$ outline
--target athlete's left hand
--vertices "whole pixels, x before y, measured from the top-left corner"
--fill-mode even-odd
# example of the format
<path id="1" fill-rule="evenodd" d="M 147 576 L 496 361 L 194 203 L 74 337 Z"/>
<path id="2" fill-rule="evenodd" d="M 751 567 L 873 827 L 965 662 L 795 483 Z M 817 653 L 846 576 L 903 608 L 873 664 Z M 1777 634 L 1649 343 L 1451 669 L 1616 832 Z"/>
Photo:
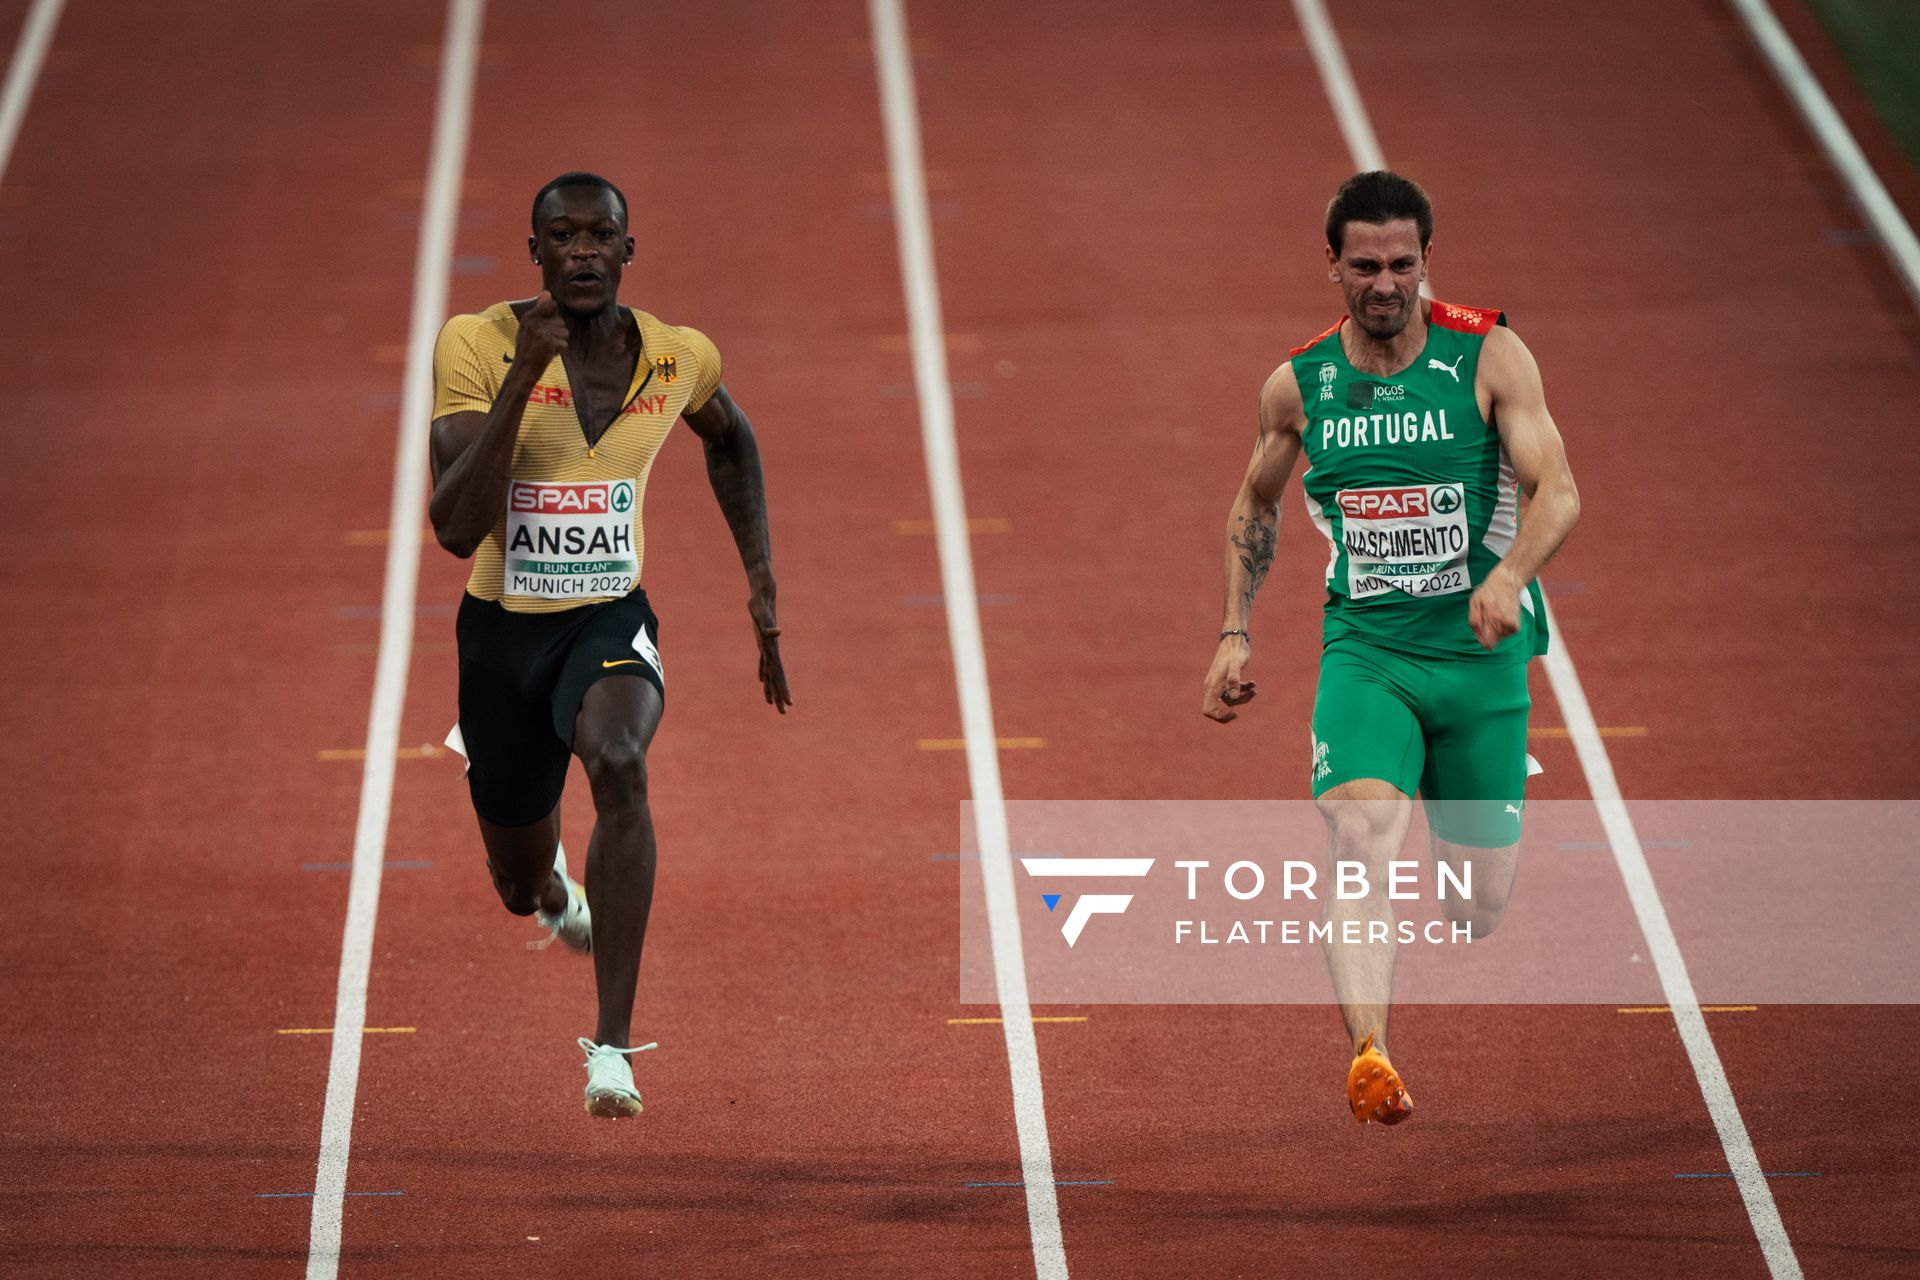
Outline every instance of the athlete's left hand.
<path id="1" fill-rule="evenodd" d="M 1503 639 L 1519 631 L 1519 597 L 1521 588 L 1497 566 L 1474 592 L 1469 602 L 1469 619 L 1472 630 L 1482 646 L 1492 651 Z"/>
<path id="2" fill-rule="evenodd" d="M 748 606 L 754 624 L 759 654 L 759 675 L 766 701 L 783 715 L 792 702 L 779 653 L 778 640 L 781 633 L 776 621 L 774 584 L 769 578 L 754 583 Z"/>

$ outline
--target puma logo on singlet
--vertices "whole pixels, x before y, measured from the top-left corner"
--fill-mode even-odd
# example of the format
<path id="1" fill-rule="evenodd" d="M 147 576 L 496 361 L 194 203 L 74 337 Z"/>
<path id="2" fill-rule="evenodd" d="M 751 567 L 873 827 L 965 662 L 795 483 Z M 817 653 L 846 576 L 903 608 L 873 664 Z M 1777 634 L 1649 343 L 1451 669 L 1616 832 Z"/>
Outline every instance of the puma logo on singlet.
<path id="1" fill-rule="evenodd" d="M 1505 805 L 1505 812 L 1513 814 L 1517 819 L 1522 816 L 1520 809 L 1512 804 Z"/>
<path id="2" fill-rule="evenodd" d="M 1464 355 L 1457 357 L 1451 366 L 1435 358 L 1429 358 L 1426 366 L 1430 369 L 1435 369 L 1446 372 L 1452 377 L 1457 385 L 1459 381 L 1457 367 Z"/>

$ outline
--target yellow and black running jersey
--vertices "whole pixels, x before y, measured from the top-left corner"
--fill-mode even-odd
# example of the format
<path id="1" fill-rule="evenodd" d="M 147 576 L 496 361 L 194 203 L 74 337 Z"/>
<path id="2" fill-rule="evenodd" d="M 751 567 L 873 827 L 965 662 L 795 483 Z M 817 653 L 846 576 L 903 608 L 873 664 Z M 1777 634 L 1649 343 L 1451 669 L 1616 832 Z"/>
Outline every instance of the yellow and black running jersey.
<path id="1" fill-rule="evenodd" d="M 701 409 L 720 384 L 721 362 L 715 346 L 698 330 L 667 325 L 650 315 L 634 309 L 643 348 L 623 410 L 596 444 L 589 448 L 562 360 L 556 357 L 541 376 L 524 412 L 513 457 L 507 509 L 477 550 L 466 591 L 481 600 L 497 600 L 511 612 L 552 612 L 625 595 L 639 585 L 644 548 L 641 509 L 649 468 L 677 417 Z M 513 358 L 519 323 L 504 301 L 479 314 L 454 316 L 442 329 L 434 352 L 435 418 L 466 411 L 489 412 Z"/>

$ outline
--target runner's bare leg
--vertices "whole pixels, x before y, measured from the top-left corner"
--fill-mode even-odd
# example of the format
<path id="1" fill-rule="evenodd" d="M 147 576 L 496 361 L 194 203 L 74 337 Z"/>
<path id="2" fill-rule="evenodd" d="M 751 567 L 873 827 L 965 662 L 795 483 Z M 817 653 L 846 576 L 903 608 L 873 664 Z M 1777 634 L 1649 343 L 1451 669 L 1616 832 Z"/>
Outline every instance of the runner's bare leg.
<path id="1" fill-rule="evenodd" d="M 558 803 L 545 819 L 523 827 L 503 827 L 477 817 L 495 887 L 506 909 L 518 916 L 530 916 L 538 909 L 555 915 L 566 907 L 566 891 L 553 867 L 560 837 L 560 813 Z"/>
<path id="2" fill-rule="evenodd" d="M 1433 834 L 1430 845 L 1436 863 L 1445 863 L 1455 879 L 1468 885 L 1471 891 L 1470 899 L 1449 894 L 1441 900 L 1442 910 L 1452 922 L 1468 924 L 1475 940 L 1488 936 L 1500 923 L 1510 899 L 1517 873 L 1519 845 L 1488 849 L 1453 844 Z"/>
<path id="3" fill-rule="evenodd" d="M 595 1043 L 630 1048 L 630 1025 L 655 879 L 656 847 L 648 800 L 646 754 L 663 713 L 662 695 L 649 680 L 633 675 L 613 675 L 590 685 L 576 721 L 574 749 L 587 771 L 597 818 L 588 848 L 585 882 L 593 917 L 593 956 L 599 1005 Z"/>
<path id="4" fill-rule="evenodd" d="M 1375 1033 L 1375 1046 L 1386 1053 L 1388 1017 L 1395 955 L 1394 916 L 1387 894 L 1388 865 L 1401 851 L 1411 819 L 1412 801 L 1391 784 L 1379 779 L 1355 779 L 1332 788 L 1319 797 L 1318 805 L 1329 830 L 1330 862 L 1357 862 L 1365 868 L 1368 892 L 1362 897 L 1342 900 L 1335 894 L 1336 868 L 1330 865 L 1325 883 L 1323 919 L 1333 931 L 1325 946 L 1328 967 L 1351 1041 L 1356 1050 L 1368 1034 Z M 1385 941 L 1367 941 L 1375 921 L 1385 922 Z M 1341 941 L 1350 920 L 1361 941 L 1350 943 Z"/>

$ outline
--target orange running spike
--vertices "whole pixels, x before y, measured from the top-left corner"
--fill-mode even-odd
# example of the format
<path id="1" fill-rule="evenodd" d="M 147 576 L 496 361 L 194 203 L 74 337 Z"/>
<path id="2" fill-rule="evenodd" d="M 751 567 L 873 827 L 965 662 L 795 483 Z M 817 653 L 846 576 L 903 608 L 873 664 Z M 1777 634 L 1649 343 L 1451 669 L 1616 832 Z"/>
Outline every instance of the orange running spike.
<path id="1" fill-rule="evenodd" d="M 1413 1103 L 1400 1078 L 1385 1055 L 1374 1049 L 1375 1033 L 1370 1033 L 1363 1041 L 1350 1067 L 1347 1088 L 1351 1108 L 1357 1121 L 1363 1124 L 1376 1122 L 1386 1125 L 1398 1124 L 1413 1112 Z"/>

